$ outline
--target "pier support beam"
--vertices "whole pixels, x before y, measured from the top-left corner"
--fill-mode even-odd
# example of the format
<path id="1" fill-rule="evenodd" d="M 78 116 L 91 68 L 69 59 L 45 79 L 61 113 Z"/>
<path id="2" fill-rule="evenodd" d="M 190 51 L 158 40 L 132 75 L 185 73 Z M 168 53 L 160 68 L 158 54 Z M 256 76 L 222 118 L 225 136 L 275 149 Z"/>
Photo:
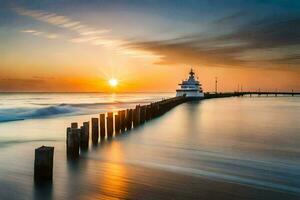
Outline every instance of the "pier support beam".
<path id="1" fill-rule="evenodd" d="M 77 130 L 78 127 L 78 123 L 76 122 L 72 122 L 71 124 L 71 128 L 76 128 Z"/>
<path id="2" fill-rule="evenodd" d="M 146 115 L 145 120 L 148 121 L 151 119 L 151 105 L 147 105 L 146 108 Z"/>
<path id="3" fill-rule="evenodd" d="M 95 144 L 93 145 L 98 144 L 99 136 L 99 123 L 98 118 L 92 118 L 92 143 Z"/>
<path id="4" fill-rule="evenodd" d="M 106 134 L 105 131 L 106 133 L 105 122 L 105 114 L 100 114 L 100 139 L 103 140 L 105 139 Z"/>
<path id="5" fill-rule="evenodd" d="M 54 147 L 44 146 L 38 147 L 40 148 L 35 149 L 34 172 L 34 178 L 35 182 L 47 181 L 52 180 L 53 176 L 53 163 Z"/>
<path id="6" fill-rule="evenodd" d="M 140 124 L 143 124 L 145 122 L 146 112 L 146 107 L 145 106 L 141 106 L 140 109 Z"/>
<path id="7" fill-rule="evenodd" d="M 126 128 L 127 130 L 131 130 L 132 126 L 132 119 L 133 113 L 132 109 L 127 109 L 126 114 Z"/>
<path id="8" fill-rule="evenodd" d="M 114 128 L 115 132 L 115 136 L 116 135 L 120 133 L 120 116 L 119 115 L 115 115 L 115 130 Z"/>
<path id="9" fill-rule="evenodd" d="M 80 148 L 84 150 L 88 149 L 89 141 L 89 122 L 83 122 L 83 126 L 81 127 L 80 142 Z"/>
<path id="10" fill-rule="evenodd" d="M 117 113 L 120 115 L 120 124 L 121 132 L 124 132 L 125 130 L 126 125 L 125 118 L 125 110 L 122 110 Z"/>
<path id="11" fill-rule="evenodd" d="M 71 159 L 75 159 L 79 157 L 79 152 L 80 138 L 80 134 L 81 130 L 80 129 L 72 128 L 67 128 L 67 157 Z"/>
<path id="12" fill-rule="evenodd" d="M 137 108 L 133 109 L 133 126 L 134 128 L 137 127 L 137 109 L 135 109 Z"/>
<path id="13" fill-rule="evenodd" d="M 108 139 L 111 139 L 113 136 L 113 114 L 114 113 L 111 112 L 107 113 L 107 135 Z"/>
<path id="14" fill-rule="evenodd" d="M 133 126 L 135 127 L 139 126 L 140 122 L 140 105 L 137 105 L 135 109 L 134 110 L 133 122 Z"/>

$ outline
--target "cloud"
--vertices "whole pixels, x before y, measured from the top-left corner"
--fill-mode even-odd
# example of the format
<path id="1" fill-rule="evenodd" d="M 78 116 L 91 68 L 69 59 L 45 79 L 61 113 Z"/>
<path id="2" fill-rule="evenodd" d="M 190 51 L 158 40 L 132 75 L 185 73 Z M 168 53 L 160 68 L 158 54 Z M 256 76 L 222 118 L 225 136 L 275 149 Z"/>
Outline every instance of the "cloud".
<path id="1" fill-rule="evenodd" d="M 76 37 L 66 40 L 73 43 L 86 43 L 95 46 L 101 46 L 112 49 L 116 50 L 120 54 L 127 55 L 132 57 L 143 58 L 158 59 L 160 56 L 148 51 L 136 49 L 131 48 L 127 46 L 128 41 L 120 39 L 115 39 L 110 36 L 106 35 L 111 32 L 111 30 L 105 29 L 98 29 L 87 25 L 81 22 L 76 20 L 72 20 L 71 18 L 53 13 L 37 10 L 32 10 L 20 7 L 15 7 L 14 10 L 20 15 L 32 17 L 34 19 L 40 21 L 77 33 Z M 43 36 L 52 39 L 57 38 L 59 34 L 52 34 L 41 31 L 34 30 L 28 29 L 30 30 L 23 30 L 20 32 L 29 33 L 38 36 Z"/>
<path id="2" fill-rule="evenodd" d="M 240 11 L 224 17 L 211 23 L 207 32 L 201 32 L 190 35 L 186 34 L 181 37 L 168 39 L 146 40 L 127 40 L 111 37 L 111 30 L 105 29 L 98 29 L 76 20 L 60 15 L 43 11 L 33 10 L 18 7 L 15 9 L 18 14 L 31 17 L 35 19 L 76 33 L 76 37 L 68 38 L 67 41 L 78 44 L 83 43 L 95 46 L 100 46 L 113 49 L 120 54 L 126 55 L 133 57 L 149 58 L 154 60 L 157 64 L 186 64 L 214 66 L 226 67 L 230 66 L 235 67 L 275 67 L 282 66 L 298 68 L 300 63 L 299 59 L 300 35 L 300 16 L 294 15 L 278 15 L 269 17 L 262 19 L 255 18 L 248 12 Z M 23 32 L 44 36 L 44 32 L 28 30 Z M 50 34 L 45 34 L 50 38 Z"/>
<path id="3" fill-rule="evenodd" d="M 283 66 L 295 68 L 299 67 L 300 62 L 299 58 L 300 54 L 300 17 L 280 16 L 273 17 L 252 21 L 236 27 L 230 32 L 223 32 L 217 29 L 211 30 L 213 34 L 205 33 L 200 33 L 167 40 L 133 41 L 128 45 L 131 47 L 153 52 L 162 56 L 158 64 L 183 64 L 206 65 L 211 66 L 254 67 Z M 264 53 L 266 57 L 259 56 L 260 53 Z M 227 21 L 234 17 L 229 17 L 225 19 Z M 258 65 L 264 62 L 264 66 Z M 256 51 L 256 55 L 252 52 Z M 215 34 L 217 31 L 218 35 Z"/>
<path id="4" fill-rule="evenodd" d="M 21 32 L 26 33 L 28 33 L 36 36 L 40 36 L 50 39 L 55 39 L 59 37 L 59 35 L 54 33 L 52 33 L 41 31 L 36 30 L 32 29 L 24 29 L 26 30 L 21 30 Z"/>
<path id="5" fill-rule="evenodd" d="M 20 7 L 15 7 L 14 9 L 19 15 L 28 16 L 29 16 L 37 20 L 47 23 L 52 24 L 52 25 L 78 32 L 81 35 L 101 35 L 101 34 L 109 32 L 111 30 L 105 29 L 96 29 L 87 25 L 84 24 L 79 21 L 73 20 L 71 18 L 53 13 L 37 10 L 33 10 L 27 9 Z"/>
<path id="6" fill-rule="evenodd" d="M 285 46 L 290 45 L 300 44 L 300 15 L 299 17 L 289 18 L 270 18 L 258 21 L 252 22 L 254 23 L 247 24 L 241 27 L 233 33 L 222 36 L 216 39 L 220 41 L 235 40 L 240 41 L 244 41 L 248 43 L 247 48 L 269 48 Z"/>

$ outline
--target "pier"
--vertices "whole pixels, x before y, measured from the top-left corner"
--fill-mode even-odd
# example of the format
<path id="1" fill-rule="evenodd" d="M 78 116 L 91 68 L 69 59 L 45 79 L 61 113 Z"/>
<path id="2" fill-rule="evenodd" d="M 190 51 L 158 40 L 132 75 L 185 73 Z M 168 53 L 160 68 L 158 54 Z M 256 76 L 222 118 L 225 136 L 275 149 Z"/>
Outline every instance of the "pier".
<path id="1" fill-rule="evenodd" d="M 257 97 L 264 96 L 268 97 L 289 96 L 300 96 L 300 92 L 252 92 L 248 91 L 250 92 L 234 92 L 216 93 L 204 93 L 204 97 L 203 99 L 219 98 L 230 97 L 235 97 L 248 96 L 252 97 L 253 96 L 259 96 Z"/>
<path id="2" fill-rule="evenodd" d="M 99 114 L 98 118 L 93 117 L 89 122 L 84 122 L 79 130 L 77 122 L 72 122 L 68 128 L 67 126 L 67 154 L 69 159 L 78 159 L 80 156 L 80 152 L 86 150 L 89 145 L 89 128 L 91 122 L 91 130 L 92 136 L 91 140 L 93 145 L 97 145 L 105 140 L 110 140 L 117 136 L 125 133 L 146 123 L 151 120 L 156 118 L 164 114 L 173 108 L 182 103 L 190 101 L 218 98 L 237 97 L 250 96 L 248 97 L 257 96 L 259 97 L 263 95 L 268 97 L 287 96 L 300 96 L 300 93 L 296 92 L 229 92 L 227 93 L 204 93 L 204 96 L 200 98 L 188 97 L 185 95 L 171 98 L 143 105 L 136 105 L 134 109 L 128 109 L 120 110 L 116 113 L 110 112 Z"/>
<path id="3" fill-rule="evenodd" d="M 160 100 L 159 101 L 144 105 L 136 105 L 134 109 L 130 109 L 120 110 L 115 113 L 111 112 L 103 113 L 99 114 L 99 118 L 92 117 L 89 121 L 84 122 L 78 129 L 78 122 L 72 122 L 68 128 L 67 126 L 66 141 L 66 151 L 68 159 L 77 159 L 80 157 L 80 153 L 88 149 L 89 143 L 89 131 L 92 135 L 91 142 L 94 146 L 105 140 L 110 140 L 135 128 L 137 128 L 145 123 L 162 115 L 178 105 L 185 102 L 189 100 L 189 99 L 183 96 Z"/>
<path id="4" fill-rule="evenodd" d="M 175 97 L 143 105 L 136 105 L 134 109 L 126 109 L 115 112 L 100 113 L 98 117 L 94 117 L 80 125 L 76 122 L 72 122 L 66 130 L 66 152 L 68 160 L 80 159 L 80 154 L 88 149 L 90 141 L 92 145 L 96 146 L 106 140 L 111 140 L 120 135 L 131 132 L 130 130 L 135 129 L 151 120 L 159 117 L 178 105 L 190 101 L 219 98 L 253 96 L 261 97 L 259 96 L 274 97 L 285 96 L 300 97 L 300 92 L 228 92 L 226 93 L 204 93 L 204 96 L 200 98 L 187 97 L 186 95 Z M 35 172 L 35 180 L 52 180 L 53 157 L 54 147 L 48 148 L 50 153 L 44 153 L 46 148 L 41 146 L 40 148 L 36 149 Z M 39 164 L 41 160 L 45 164 Z"/>

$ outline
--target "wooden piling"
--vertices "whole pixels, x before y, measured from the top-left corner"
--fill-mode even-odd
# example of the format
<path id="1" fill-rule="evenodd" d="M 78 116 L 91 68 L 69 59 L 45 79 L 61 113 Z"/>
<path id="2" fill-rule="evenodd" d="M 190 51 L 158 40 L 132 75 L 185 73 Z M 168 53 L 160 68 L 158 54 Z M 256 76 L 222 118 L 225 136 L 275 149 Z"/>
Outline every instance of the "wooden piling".
<path id="1" fill-rule="evenodd" d="M 125 110 L 122 110 L 118 112 L 120 116 L 120 127 L 122 132 L 125 131 L 126 124 L 125 121 Z"/>
<path id="2" fill-rule="evenodd" d="M 125 125 L 125 129 L 129 130 L 128 129 L 127 127 L 128 125 L 129 113 L 129 109 L 126 109 L 125 112 L 125 117 L 124 121 Z"/>
<path id="3" fill-rule="evenodd" d="M 107 112 L 107 135 L 108 139 L 112 138 L 113 136 L 113 112 L 109 112 L 108 114 Z"/>
<path id="4" fill-rule="evenodd" d="M 120 132 L 122 132 L 122 122 L 123 124 L 122 120 L 123 120 L 122 116 L 122 112 L 120 109 L 118 112 L 119 120 L 120 124 L 119 122 L 120 126 Z"/>
<path id="5" fill-rule="evenodd" d="M 98 144 L 99 136 L 99 122 L 98 118 L 92 118 L 92 130 L 91 128 L 92 134 L 92 143 L 94 144 Z"/>
<path id="6" fill-rule="evenodd" d="M 134 111 L 132 112 L 133 116 L 133 127 L 137 127 L 137 121 L 136 120 L 137 116 L 137 112 L 136 108 L 132 110 Z"/>
<path id="7" fill-rule="evenodd" d="M 145 120 L 148 121 L 151 119 L 151 105 L 147 105 L 146 108 Z"/>
<path id="8" fill-rule="evenodd" d="M 126 112 L 126 128 L 127 130 L 131 130 L 132 126 L 132 109 L 127 109 Z"/>
<path id="9" fill-rule="evenodd" d="M 34 180 L 37 182 L 41 181 L 45 181 L 52 180 L 53 176 L 53 161 L 54 151 L 54 147 L 45 146 L 41 146 L 41 147 L 35 149 L 34 171 Z"/>
<path id="10" fill-rule="evenodd" d="M 145 106 L 141 106 L 140 109 L 140 124 L 146 123 L 145 122 L 146 110 Z"/>
<path id="11" fill-rule="evenodd" d="M 100 139 L 103 140 L 105 139 L 106 132 L 105 134 L 106 131 L 104 130 L 106 130 L 105 125 L 105 114 L 100 114 Z"/>
<path id="12" fill-rule="evenodd" d="M 133 126 L 136 127 L 140 125 L 140 105 L 136 105 L 136 106 L 133 112 Z"/>
<path id="13" fill-rule="evenodd" d="M 120 132 L 120 116 L 119 115 L 115 115 L 115 135 L 119 134 Z"/>
<path id="14" fill-rule="evenodd" d="M 89 141 L 89 122 L 83 122 L 83 126 L 81 127 L 80 142 L 80 148 L 84 150 L 88 149 Z"/>
<path id="15" fill-rule="evenodd" d="M 89 144 L 89 125 L 91 128 L 92 140 L 93 144 L 98 144 L 99 138 L 99 128 L 101 140 L 105 138 L 107 129 L 108 138 L 112 138 L 115 130 L 115 134 L 118 134 L 123 131 L 132 129 L 132 126 L 135 127 L 139 126 L 142 123 L 149 120 L 159 116 L 163 114 L 177 105 L 186 101 L 186 97 L 182 97 L 177 97 L 160 101 L 146 105 L 141 106 L 137 105 L 135 109 L 122 110 L 117 113 L 119 114 L 115 116 L 115 124 L 114 121 L 113 113 L 111 112 L 107 114 L 106 124 L 105 121 L 105 114 L 100 114 L 100 124 L 99 122 L 99 118 L 91 118 L 91 126 L 88 122 L 84 122 L 82 127 L 78 128 L 78 123 L 76 122 L 71 123 L 71 127 L 67 128 L 67 153 L 68 157 L 75 158 L 79 156 L 79 149 L 87 149 Z"/>
<path id="16" fill-rule="evenodd" d="M 72 122 L 71 124 L 71 128 L 76 128 L 77 130 L 78 127 L 78 123 L 76 122 Z"/>
<path id="17" fill-rule="evenodd" d="M 80 138 L 80 134 L 81 130 L 79 129 L 73 128 L 69 128 L 71 129 L 67 129 L 67 157 L 73 159 L 78 158 L 79 156 L 79 152 Z"/>

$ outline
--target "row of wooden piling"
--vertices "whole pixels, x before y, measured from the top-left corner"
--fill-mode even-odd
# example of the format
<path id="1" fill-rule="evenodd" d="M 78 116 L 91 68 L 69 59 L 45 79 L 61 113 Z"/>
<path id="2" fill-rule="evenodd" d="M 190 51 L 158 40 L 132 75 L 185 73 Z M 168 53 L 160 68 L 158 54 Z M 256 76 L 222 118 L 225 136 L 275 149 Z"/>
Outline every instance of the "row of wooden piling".
<path id="1" fill-rule="evenodd" d="M 91 130 L 91 141 L 93 145 L 97 145 L 100 141 L 109 140 L 125 131 L 128 131 L 139 126 L 144 123 L 161 115 L 181 103 L 185 102 L 186 98 L 184 97 L 177 97 L 168 99 L 146 105 L 138 105 L 133 109 L 120 110 L 115 116 L 113 112 L 104 113 L 100 114 L 98 118 L 95 117 L 91 118 L 91 128 L 89 122 L 84 122 L 80 129 L 77 122 L 71 123 L 71 126 L 67 128 L 67 154 L 68 158 L 74 159 L 79 157 L 80 150 L 81 151 L 87 150 L 89 143 L 89 134 Z"/>
<path id="2" fill-rule="evenodd" d="M 109 112 L 105 114 L 100 114 L 98 118 L 92 117 L 90 122 L 83 122 L 82 126 L 79 127 L 77 122 L 73 122 L 70 127 L 67 128 L 66 135 L 66 150 L 68 159 L 75 159 L 79 158 L 80 152 L 88 150 L 90 138 L 91 134 L 91 141 L 93 145 L 97 145 L 100 141 L 109 140 L 116 136 L 139 126 L 152 119 L 159 117 L 174 107 L 186 101 L 186 97 L 175 97 L 173 98 L 167 99 L 149 104 L 145 105 L 138 105 L 133 109 L 119 110 L 115 116 L 113 112 Z M 52 179 L 53 159 L 54 147 L 44 147 L 44 146 L 35 150 L 35 167 L 34 174 L 35 180 L 47 180 Z"/>

